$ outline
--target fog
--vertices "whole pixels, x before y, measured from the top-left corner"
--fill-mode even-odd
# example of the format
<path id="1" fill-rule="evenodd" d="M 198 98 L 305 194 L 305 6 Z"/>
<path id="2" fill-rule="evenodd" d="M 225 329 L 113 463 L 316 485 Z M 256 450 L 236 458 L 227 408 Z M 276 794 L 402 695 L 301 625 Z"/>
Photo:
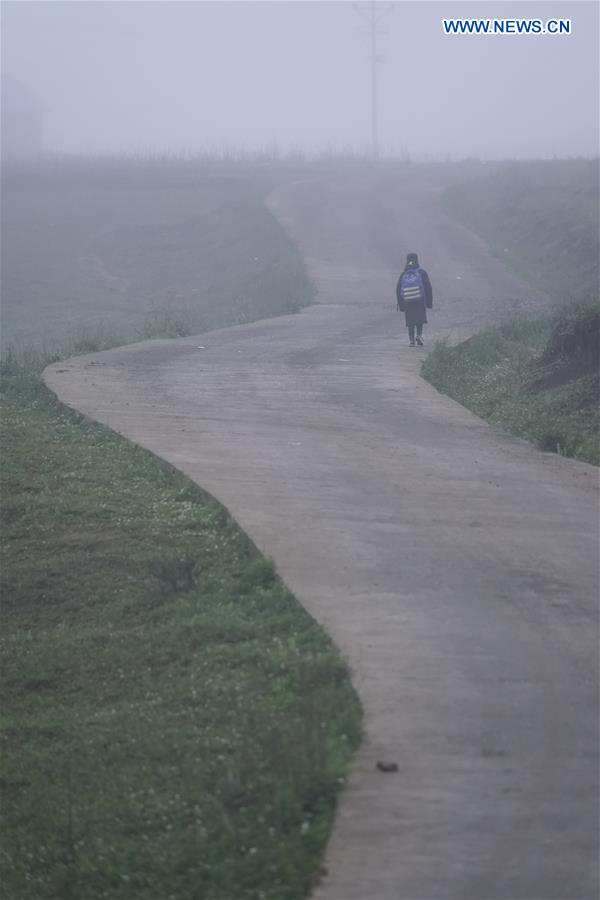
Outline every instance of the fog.
<path id="1" fill-rule="evenodd" d="M 78 152 L 146 152 L 245 149 L 277 145 L 281 150 L 368 149 L 371 138 L 371 97 L 368 5 L 339 2 L 218 2 L 3 2 L 2 7 L 2 69 L 35 94 L 43 106 L 44 150 Z M 376 4 L 380 21 L 378 38 L 379 128 L 381 151 L 423 156 L 540 157 L 597 154 L 598 146 L 598 5 L 594 2 L 419 2 Z M 441 18 L 448 17 L 570 17 L 571 35 L 445 36 Z"/>

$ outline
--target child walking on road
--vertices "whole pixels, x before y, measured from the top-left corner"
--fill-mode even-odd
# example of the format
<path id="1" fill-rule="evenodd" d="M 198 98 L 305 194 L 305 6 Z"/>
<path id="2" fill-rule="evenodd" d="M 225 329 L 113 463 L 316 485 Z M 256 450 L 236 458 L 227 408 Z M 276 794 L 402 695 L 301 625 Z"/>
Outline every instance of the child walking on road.
<path id="1" fill-rule="evenodd" d="M 398 310 L 405 313 L 405 320 L 409 335 L 409 345 L 414 348 L 415 342 L 419 346 L 423 346 L 423 325 L 427 323 L 426 309 L 432 309 L 433 296 L 431 283 L 427 272 L 419 266 L 418 255 L 414 253 L 408 253 L 405 268 L 397 282 L 396 293 Z"/>

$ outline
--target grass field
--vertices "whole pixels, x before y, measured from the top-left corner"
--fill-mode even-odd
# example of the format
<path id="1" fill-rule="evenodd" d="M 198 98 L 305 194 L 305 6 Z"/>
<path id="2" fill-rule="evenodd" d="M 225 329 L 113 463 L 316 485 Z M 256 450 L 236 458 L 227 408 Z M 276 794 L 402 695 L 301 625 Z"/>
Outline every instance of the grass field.
<path id="1" fill-rule="evenodd" d="M 145 169 L 123 172 L 84 171 L 45 173 L 38 183 L 10 184 L 4 208 L 6 281 L 5 342 L 14 348 L 4 356 L 2 381 L 1 587 L 3 600 L 2 755 L 0 777 L 3 809 L 1 875 L 6 900 L 184 900 L 249 898 L 296 900 L 305 896 L 318 871 L 335 804 L 360 733 L 360 708 L 347 671 L 335 648 L 223 511 L 183 477 L 113 433 L 65 410 L 42 385 L 38 372 L 49 354 L 89 349 L 143 335 L 175 334 L 299 309 L 313 294 L 299 254 L 263 206 L 264 180 L 216 179 L 180 184 L 181 170 L 154 172 L 147 187 Z"/>
<path id="2" fill-rule="evenodd" d="M 423 374 L 432 384 L 487 420 L 535 443 L 542 449 L 600 464 L 598 402 L 599 398 L 598 351 L 600 341 L 598 295 L 598 173 L 596 163 L 586 161 L 553 161 L 508 165 L 492 176 L 449 188 L 445 197 L 449 209 L 483 238 L 520 275 L 548 293 L 554 300 L 554 312 L 543 319 L 510 322 L 481 332 L 455 348 L 438 343 L 423 365 Z"/>
<path id="3" fill-rule="evenodd" d="M 103 428 L 66 412 L 34 378 L 11 378 L 3 381 L 2 550 L 3 633 L 2 880 L 4 895 L 11 900 L 122 898 L 302 898 L 314 874 L 331 824 L 334 802 L 359 734 L 359 709 L 347 673 L 334 647 L 274 575 L 272 565 L 255 554 L 244 535 L 186 479 L 165 469 L 156 459 Z"/>
<path id="4" fill-rule="evenodd" d="M 3 310 L 2 315 L 2 346 L 20 357 L 39 349 L 47 355 L 65 350 L 84 351 L 149 337 L 174 337 L 298 310 L 315 298 L 298 251 L 262 202 L 273 178 L 259 172 L 244 176 L 234 167 L 215 172 L 190 164 L 104 163 L 87 168 L 66 163 L 26 171 L 8 169 L 3 180 L 2 227 Z"/>

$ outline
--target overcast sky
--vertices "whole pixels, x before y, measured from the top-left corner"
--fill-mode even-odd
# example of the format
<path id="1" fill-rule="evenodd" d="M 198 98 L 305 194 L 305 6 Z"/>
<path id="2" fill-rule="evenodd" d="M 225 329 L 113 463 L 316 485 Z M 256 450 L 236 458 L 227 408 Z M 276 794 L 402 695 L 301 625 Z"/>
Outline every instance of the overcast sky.
<path id="1" fill-rule="evenodd" d="M 39 95 L 46 107 L 45 138 L 47 148 L 74 151 L 150 151 L 229 147 L 249 149 L 275 141 L 283 149 L 296 145 L 304 149 L 367 147 L 370 139 L 370 81 L 368 25 L 348 2 L 288 1 L 149 2 L 132 0 L 20 2 L 5 0 L 2 4 L 2 68 Z M 468 2 L 405 0 L 391 4 L 378 4 L 377 11 L 392 10 L 382 20 L 378 46 L 384 61 L 378 66 L 381 147 L 413 154 L 496 157 L 537 157 L 598 154 L 598 3 L 472 0 Z M 570 17 L 573 34 L 565 36 L 443 36 L 441 19 L 448 17 Z"/>

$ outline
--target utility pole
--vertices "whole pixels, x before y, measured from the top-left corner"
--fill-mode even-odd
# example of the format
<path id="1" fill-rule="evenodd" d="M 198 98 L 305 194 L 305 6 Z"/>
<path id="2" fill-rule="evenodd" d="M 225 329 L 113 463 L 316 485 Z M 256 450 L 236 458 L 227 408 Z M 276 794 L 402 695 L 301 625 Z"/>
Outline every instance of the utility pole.
<path id="1" fill-rule="evenodd" d="M 378 23 L 393 10 L 393 3 L 378 3 L 372 0 L 369 4 L 352 3 L 354 10 L 369 22 L 370 30 L 371 91 L 371 138 L 372 156 L 375 161 L 379 156 L 378 96 L 377 65 L 385 60 L 377 52 L 377 36 L 380 32 L 377 27 Z"/>

